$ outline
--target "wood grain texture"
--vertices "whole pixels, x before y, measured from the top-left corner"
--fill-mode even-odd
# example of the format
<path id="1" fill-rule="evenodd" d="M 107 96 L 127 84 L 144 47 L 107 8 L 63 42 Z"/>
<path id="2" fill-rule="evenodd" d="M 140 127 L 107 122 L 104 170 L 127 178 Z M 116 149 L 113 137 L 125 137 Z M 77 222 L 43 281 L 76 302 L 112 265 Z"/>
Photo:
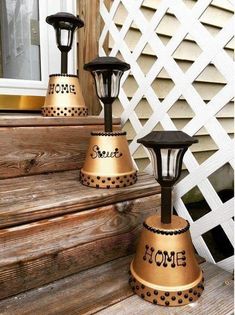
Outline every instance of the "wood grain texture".
<path id="1" fill-rule="evenodd" d="M 92 125 L 103 125 L 105 120 L 101 117 L 96 116 L 78 117 L 44 117 L 37 113 L 37 114 L 8 114 L 0 113 L 0 127 L 13 127 L 19 126 L 17 127 L 34 126 L 72 126 L 77 125 L 75 126 Z M 117 125 L 121 124 L 120 118 L 113 118 L 113 123 Z"/>
<path id="2" fill-rule="evenodd" d="M 55 219 L 43 220 L 35 223 L 7 229 L 0 230 L 0 299 L 32 288 L 37 287 L 77 272 L 103 263 L 119 257 L 128 255 L 134 252 L 136 244 L 142 224 L 145 218 L 159 210 L 160 204 L 160 195 L 156 195 L 127 202 L 120 203 L 85 211 L 79 213 L 62 216 Z"/>
<path id="3" fill-rule="evenodd" d="M 95 208 L 102 206 L 143 197 L 149 196 L 160 193 L 160 188 L 153 177 L 143 173 L 139 174 L 137 183 L 129 187 L 114 189 L 101 189 L 89 188 L 80 184 L 79 179 L 79 171 L 68 171 L 61 172 L 22 177 L 18 178 L 5 179 L 0 181 L 0 228 L 18 225 L 25 223 L 63 215 L 84 210 Z"/>
<path id="4" fill-rule="evenodd" d="M 168 307 L 156 306 L 150 303 L 144 301 L 137 296 L 132 296 L 110 307 L 108 307 L 104 310 L 96 313 L 100 315 L 122 315 L 126 314 L 145 315 L 153 314 L 160 315 L 176 315 L 187 314 L 196 315 L 200 314 L 205 315 L 233 315 L 233 287 L 232 274 L 229 273 L 210 263 L 207 262 L 202 264 L 202 268 L 205 273 L 205 289 L 202 295 L 198 301 L 190 305 L 179 307 Z M 225 280 L 229 280 L 227 284 L 225 284 Z"/>
<path id="5" fill-rule="evenodd" d="M 13 298 L 0 302 L 0 315 L 15 314 L 20 315 L 24 314 L 45 315 L 60 315 L 64 314 L 68 315 L 85 314 L 90 314 L 109 305 L 111 301 L 114 303 L 133 294 L 132 293 L 128 285 L 128 273 L 130 258 L 126 256 L 126 258 L 119 259 L 103 265 L 99 267 L 93 268 L 70 277 L 60 280 L 42 288 L 30 291 Z"/>
<path id="6" fill-rule="evenodd" d="M 136 314 L 147 315 L 151 314 L 162 315 L 192 314 L 213 315 L 229 315 L 233 313 L 233 283 L 231 280 L 232 275 L 216 266 L 206 262 L 202 264 L 202 269 L 204 270 L 206 283 L 205 290 L 200 299 L 195 304 L 176 308 L 170 308 L 153 305 L 141 299 L 137 296 L 134 296 L 128 284 L 128 269 L 133 256 L 127 256 L 113 261 L 57 281 L 49 285 L 23 293 L 15 297 L 9 298 L 0 302 L 0 309 L 1 315 L 11 315 L 15 314 L 20 315 L 32 314 L 37 315 L 82 315 L 86 314 L 113 315 L 129 315 Z M 229 280 L 228 284 L 224 284 L 226 280 Z"/>
<path id="7" fill-rule="evenodd" d="M 82 167 L 85 157 L 91 131 L 98 130 L 103 130 L 103 125 L 98 125 L 50 126 L 4 127 L 0 127 L 0 179 L 21 176 L 57 171 L 76 169 L 80 169 Z M 114 129 L 120 129 L 116 124 Z M 32 119 L 30 123 L 34 123 Z"/>
<path id="8" fill-rule="evenodd" d="M 101 28 L 101 18 L 99 10 L 99 6 L 100 4 L 99 0 L 79 0 L 78 3 L 79 16 L 85 22 L 85 27 L 79 29 L 78 34 L 78 60 L 80 84 L 86 104 L 91 114 L 96 115 L 100 113 L 101 107 L 96 93 L 94 80 L 91 74 L 83 69 L 85 63 L 87 63 L 91 61 L 98 56 L 98 40 L 100 36 Z"/>

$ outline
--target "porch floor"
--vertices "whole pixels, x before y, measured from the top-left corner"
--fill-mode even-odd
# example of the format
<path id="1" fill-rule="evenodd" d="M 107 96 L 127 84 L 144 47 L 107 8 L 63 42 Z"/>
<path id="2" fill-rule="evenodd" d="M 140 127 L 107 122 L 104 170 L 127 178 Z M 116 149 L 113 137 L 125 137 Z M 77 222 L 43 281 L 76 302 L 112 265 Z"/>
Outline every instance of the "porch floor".
<path id="1" fill-rule="evenodd" d="M 164 307 L 151 304 L 134 295 L 128 283 L 128 273 L 131 260 L 133 256 L 127 256 L 87 270 L 54 282 L 50 284 L 4 300 L 0 301 L 0 315 L 24 315 L 28 314 L 41 315 L 81 315 L 88 314 L 111 315 L 147 315 L 151 314 L 162 315 L 176 315 L 180 314 L 205 315 L 226 315 L 233 314 L 233 285 L 232 274 L 210 263 L 206 262 L 201 264 L 205 277 L 205 289 L 199 300 L 195 303 L 186 306 L 178 307 Z"/>

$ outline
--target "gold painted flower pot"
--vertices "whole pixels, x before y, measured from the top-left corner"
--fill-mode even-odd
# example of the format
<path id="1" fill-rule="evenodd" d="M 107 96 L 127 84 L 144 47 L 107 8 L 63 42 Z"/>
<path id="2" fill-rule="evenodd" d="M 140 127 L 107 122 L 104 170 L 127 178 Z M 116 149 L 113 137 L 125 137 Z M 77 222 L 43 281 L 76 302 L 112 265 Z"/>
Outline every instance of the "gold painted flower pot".
<path id="1" fill-rule="evenodd" d="M 84 165 L 81 171 L 81 183 L 86 186 L 100 188 L 116 188 L 125 187 L 134 184 L 137 179 L 137 172 L 133 165 L 129 150 L 125 132 L 118 132 L 92 132 L 88 149 Z"/>
<path id="2" fill-rule="evenodd" d="M 42 108 L 42 116 L 61 117 L 59 116 L 67 117 L 88 116 L 88 110 L 85 104 L 83 96 L 81 90 L 78 78 L 76 75 L 60 74 L 52 74 L 50 76 L 47 93 L 45 100 L 44 106 Z"/>
<path id="3" fill-rule="evenodd" d="M 135 256 L 130 267 L 131 276 L 129 281 L 133 291 L 142 298 L 155 304 L 167 306 L 179 306 L 195 302 L 201 295 L 204 288 L 203 284 L 204 280 L 202 272 L 197 262 L 189 230 L 189 223 L 181 217 L 176 216 L 172 216 L 172 222 L 168 224 L 161 223 L 161 219 L 159 215 L 154 215 L 147 218 L 143 225 L 143 228 Z"/>

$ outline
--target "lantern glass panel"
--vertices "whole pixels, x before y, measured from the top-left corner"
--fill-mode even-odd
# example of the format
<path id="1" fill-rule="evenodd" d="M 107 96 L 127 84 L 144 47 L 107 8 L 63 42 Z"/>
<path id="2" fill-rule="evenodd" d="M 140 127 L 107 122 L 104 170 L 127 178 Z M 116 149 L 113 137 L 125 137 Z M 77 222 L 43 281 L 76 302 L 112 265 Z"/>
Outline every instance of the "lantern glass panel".
<path id="1" fill-rule="evenodd" d="M 158 169 L 157 160 L 157 156 L 155 150 L 151 148 L 148 148 L 150 153 L 151 160 L 153 167 L 153 172 L 155 179 L 158 179 Z"/>
<path id="2" fill-rule="evenodd" d="M 60 32 L 60 44 L 63 46 L 70 46 L 71 38 L 71 31 L 65 29 L 61 29 Z"/>
<path id="3" fill-rule="evenodd" d="M 172 181 L 177 179 L 181 170 L 181 168 L 179 164 L 180 163 L 182 159 L 181 158 L 184 151 L 183 149 L 177 148 L 168 148 L 164 149 L 159 150 L 161 154 L 162 172 L 162 180 L 165 181 Z"/>
<path id="4" fill-rule="evenodd" d="M 94 78 L 95 78 L 97 94 L 100 99 L 109 97 L 114 98 L 118 97 L 120 85 L 120 80 L 123 73 L 123 71 L 119 70 L 111 70 L 113 71 L 107 70 L 95 70 L 97 71 L 93 71 Z"/>
<path id="5" fill-rule="evenodd" d="M 59 48 L 62 47 L 67 47 L 69 51 L 72 45 L 73 35 L 73 31 L 65 29 L 58 29 L 57 28 L 56 33 L 57 44 Z"/>

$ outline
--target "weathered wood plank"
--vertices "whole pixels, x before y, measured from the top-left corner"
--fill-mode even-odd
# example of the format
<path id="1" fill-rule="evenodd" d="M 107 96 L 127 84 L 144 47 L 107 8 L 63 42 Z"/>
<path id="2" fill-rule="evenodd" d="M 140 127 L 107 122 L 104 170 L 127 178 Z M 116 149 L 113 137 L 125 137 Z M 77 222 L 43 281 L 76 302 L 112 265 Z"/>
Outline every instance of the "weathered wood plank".
<path id="1" fill-rule="evenodd" d="M 133 201 L 120 203 L 78 213 L 67 215 L 54 219 L 44 220 L 31 224 L 0 230 L 0 299 L 32 288 L 37 287 L 85 269 L 95 266 L 122 256 L 128 255 L 134 252 L 140 229 L 145 218 L 159 209 L 160 203 L 160 197 L 158 195 L 137 199 Z"/>
<path id="2" fill-rule="evenodd" d="M 80 184 L 79 179 L 79 171 L 68 171 L 31 176 L 27 176 L 19 178 L 5 179 L 0 181 L 0 228 L 17 225 L 38 220 L 94 208 L 102 206 L 152 195 L 160 193 L 160 188 L 153 177 L 143 173 L 139 175 L 137 183 L 128 187 L 108 190 L 102 189 L 88 188 Z"/>
<path id="3" fill-rule="evenodd" d="M 89 62 L 98 56 L 98 40 L 100 36 L 101 30 L 101 18 L 99 10 L 100 1 L 96 0 L 79 0 L 78 5 L 79 15 L 84 22 L 86 27 L 79 29 L 78 34 L 79 41 L 78 42 L 78 61 L 79 75 L 81 87 L 84 96 L 85 102 L 89 108 L 89 112 L 95 115 L 100 114 L 101 106 L 98 99 L 96 94 L 94 80 L 89 72 L 83 69 L 85 63 Z"/>
<path id="4" fill-rule="evenodd" d="M 221 315 L 233 315 L 233 287 L 232 274 L 229 273 L 213 264 L 207 262 L 202 264 L 202 267 L 205 273 L 205 289 L 202 295 L 198 301 L 190 305 L 179 307 L 168 307 L 156 306 L 150 303 L 144 301 L 137 296 L 132 296 L 110 307 L 108 307 L 104 310 L 96 313 L 100 315 L 122 315 L 126 314 L 145 315 L 153 314 L 160 315 L 173 315 L 189 314 L 196 315 L 200 314 Z M 224 281 L 229 280 L 227 285 Z"/>
<path id="5" fill-rule="evenodd" d="M 175 308 L 171 308 L 156 306 L 144 301 L 138 297 L 134 296 L 128 284 L 128 274 L 129 266 L 132 256 L 124 257 L 60 280 L 41 288 L 32 290 L 14 297 L 4 300 L 0 302 L 0 309 L 1 315 L 10 315 L 14 314 L 21 315 L 31 314 L 38 315 L 66 315 L 71 314 L 75 315 L 94 314 L 104 315 L 149 314 L 169 315 L 182 314 L 194 314 L 227 315 L 233 313 L 233 284 L 231 280 L 226 286 L 225 280 L 231 279 L 232 275 L 216 266 L 209 263 L 203 263 L 202 267 L 205 272 L 206 285 L 205 290 L 201 298 L 193 305 Z"/>
<path id="6" fill-rule="evenodd" d="M 101 124 L 97 125 L 89 124 L 88 125 L 60 126 L 33 126 L 21 127 L 17 126 L 9 127 L 0 127 L 0 179 L 21 176 L 44 173 L 47 172 L 77 169 L 81 168 L 83 164 L 91 131 L 96 130 L 103 130 L 103 126 Z M 114 129 L 121 129 L 116 124 Z M 30 119 L 30 123 L 33 123 L 34 119 Z"/>
<path id="7" fill-rule="evenodd" d="M 42 288 L 30 291 L 13 298 L 0 302 L 0 311 L 1 315 L 7 315 L 14 314 L 21 315 L 26 314 L 43 315 L 60 315 L 64 314 L 68 315 L 85 314 L 92 314 L 93 312 L 103 308 L 107 305 L 110 305 L 110 302 L 115 303 L 126 297 L 133 295 L 128 284 L 128 273 L 130 257 L 125 257 L 86 271 L 64 279 L 60 280 Z"/>
<path id="8" fill-rule="evenodd" d="M 75 126 L 82 125 L 80 126 L 87 125 L 103 125 L 105 120 L 101 117 L 96 116 L 78 117 L 44 117 L 39 114 L 14 114 L 0 113 L 0 127 L 3 127 L 24 126 L 22 127 L 29 126 L 72 126 L 77 125 Z M 113 118 L 113 123 L 120 126 L 120 118 Z"/>

